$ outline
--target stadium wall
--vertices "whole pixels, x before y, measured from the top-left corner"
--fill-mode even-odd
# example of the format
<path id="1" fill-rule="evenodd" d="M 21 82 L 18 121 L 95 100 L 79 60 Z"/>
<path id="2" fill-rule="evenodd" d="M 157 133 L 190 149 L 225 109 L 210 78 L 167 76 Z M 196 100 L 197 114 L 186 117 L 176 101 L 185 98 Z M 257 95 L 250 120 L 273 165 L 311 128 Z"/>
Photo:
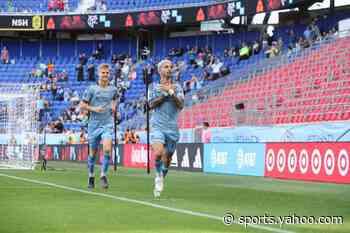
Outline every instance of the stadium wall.
<path id="1" fill-rule="evenodd" d="M 350 143 L 346 143 L 342 142 L 338 143 L 318 142 L 320 143 L 211 143 L 207 144 L 195 143 L 179 143 L 173 156 L 173 161 L 170 168 L 175 170 L 224 174 L 233 175 L 255 176 L 293 180 L 313 181 L 335 183 L 343 183 L 350 184 L 349 163 Z M 117 165 L 129 168 L 141 168 L 145 169 L 147 166 L 147 144 L 128 144 L 117 146 Z M 87 157 L 87 145 L 47 145 L 45 156 L 49 160 L 63 160 L 86 161 Z M 154 158 L 151 152 L 150 161 L 150 168 L 154 168 Z"/>

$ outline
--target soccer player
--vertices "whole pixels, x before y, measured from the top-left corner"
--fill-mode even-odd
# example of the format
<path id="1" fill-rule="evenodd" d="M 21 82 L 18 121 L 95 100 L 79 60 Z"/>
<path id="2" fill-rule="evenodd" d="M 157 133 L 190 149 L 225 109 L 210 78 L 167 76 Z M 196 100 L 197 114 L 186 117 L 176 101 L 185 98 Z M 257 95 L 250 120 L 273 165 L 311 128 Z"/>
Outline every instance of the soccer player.
<path id="1" fill-rule="evenodd" d="M 160 83 L 153 85 L 149 92 L 149 106 L 151 110 L 150 134 L 151 138 L 152 149 L 155 156 L 155 160 L 156 174 L 154 188 L 154 196 L 159 197 L 164 187 L 164 179 L 167 175 L 169 166 L 171 162 L 171 158 L 175 150 L 177 141 L 179 140 L 178 115 L 184 104 L 184 94 L 181 85 L 173 83 L 171 76 L 172 76 L 172 62 L 169 60 L 162 60 L 158 65 L 158 71 L 160 75 Z"/>
<path id="2" fill-rule="evenodd" d="M 88 188 L 95 188 L 95 181 L 94 168 L 99 144 L 102 139 L 104 157 L 102 163 L 100 181 L 102 188 L 107 189 L 109 185 L 107 179 L 107 175 L 112 147 L 113 123 L 113 114 L 116 109 L 116 105 L 117 91 L 116 87 L 109 85 L 109 75 L 110 69 L 108 64 L 100 64 L 98 71 L 99 78 L 98 85 L 91 85 L 86 91 L 80 104 L 80 108 L 89 112 L 88 131 L 88 137 L 90 152 L 88 159 L 88 169 L 89 175 L 88 184 Z"/>

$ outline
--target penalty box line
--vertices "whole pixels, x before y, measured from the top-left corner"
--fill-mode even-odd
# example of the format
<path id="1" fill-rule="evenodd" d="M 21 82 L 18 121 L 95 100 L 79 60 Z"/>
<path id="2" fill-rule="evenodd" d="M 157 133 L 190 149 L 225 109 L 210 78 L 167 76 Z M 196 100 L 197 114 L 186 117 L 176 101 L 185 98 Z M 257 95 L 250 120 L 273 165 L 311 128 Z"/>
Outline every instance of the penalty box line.
<path id="1" fill-rule="evenodd" d="M 25 181 L 31 183 L 53 187 L 65 190 L 71 191 L 97 196 L 108 198 L 120 201 L 146 206 L 152 207 L 154 208 L 166 210 L 172 212 L 184 214 L 193 216 L 206 218 L 216 220 L 223 221 L 223 217 L 221 217 L 209 214 L 194 211 L 183 209 L 170 207 L 157 204 L 150 202 L 144 201 L 123 197 L 111 195 L 109 194 L 90 191 L 85 190 L 57 184 L 43 181 L 30 179 L 6 174 L 0 173 L 0 176 L 22 181 Z M 266 226 L 258 225 L 248 224 L 249 227 L 254 228 L 261 230 L 265 230 L 270 232 L 281 233 L 295 233 L 295 232 Z"/>

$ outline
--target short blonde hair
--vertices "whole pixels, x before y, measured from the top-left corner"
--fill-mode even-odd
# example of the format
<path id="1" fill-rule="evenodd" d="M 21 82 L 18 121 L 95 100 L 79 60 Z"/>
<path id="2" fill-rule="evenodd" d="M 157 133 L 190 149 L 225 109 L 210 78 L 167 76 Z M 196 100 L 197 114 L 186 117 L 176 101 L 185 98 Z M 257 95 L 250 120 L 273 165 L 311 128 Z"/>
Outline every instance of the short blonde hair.
<path id="1" fill-rule="evenodd" d="M 160 70 L 163 65 L 167 62 L 171 63 L 172 65 L 172 61 L 169 60 L 169 59 L 165 59 L 161 61 L 160 61 L 157 66 L 158 72 L 159 74 L 160 72 Z"/>
<path id="2" fill-rule="evenodd" d="M 99 65 L 98 68 L 99 71 L 103 69 L 110 69 L 110 68 L 109 64 L 105 63 L 103 63 Z"/>

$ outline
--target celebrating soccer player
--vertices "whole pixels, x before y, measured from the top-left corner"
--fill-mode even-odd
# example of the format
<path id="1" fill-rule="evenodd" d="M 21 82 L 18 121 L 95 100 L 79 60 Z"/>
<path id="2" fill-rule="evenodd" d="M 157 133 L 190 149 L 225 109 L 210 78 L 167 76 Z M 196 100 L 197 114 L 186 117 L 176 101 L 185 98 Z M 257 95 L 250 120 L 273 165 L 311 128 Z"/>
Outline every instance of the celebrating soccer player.
<path id="1" fill-rule="evenodd" d="M 90 114 L 88 124 L 88 136 L 90 151 L 88 158 L 88 169 L 89 175 L 88 184 L 88 188 L 94 188 L 95 186 L 94 168 L 99 144 L 102 139 L 104 157 L 102 163 L 100 180 L 102 188 L 107 189 L 108 187 L 107 173 L 109 164 L 112 147 L 113 123 L 113 114 L 116 109 L 116 105 L 117 89 L 113 86 L 109 85 L 109 74 L 110 70 L 108 64 L 100 64 L 98 72 L 99 76 L 98 85 L 93 85 L 88 88 L 85 93 L 83 99 L 80 104 L 81 110 L 87 110 Z"/>
<path id="2" fill-rule="evenodd" d="M 155 160 L 156 174 L 154 188 L 154 196 L 159 197 L 164 187 L 164 179 L 167 175 L 169 166 L 171 162 L 171 158 L 176 148 L 176 143 L 179 139 L 178 114 L 184 106 L 184 94 L 181 85 L 173 83 L 171 78 L 172 74 L 172 62 L 169 60 L 163 60 L 158 65 L 158 71 L 160 75 L 160 83 L 153 86 L 149 93 L 149 105 L 152 112 L 150 133 L 153 152 L 155 156 Z"/>

